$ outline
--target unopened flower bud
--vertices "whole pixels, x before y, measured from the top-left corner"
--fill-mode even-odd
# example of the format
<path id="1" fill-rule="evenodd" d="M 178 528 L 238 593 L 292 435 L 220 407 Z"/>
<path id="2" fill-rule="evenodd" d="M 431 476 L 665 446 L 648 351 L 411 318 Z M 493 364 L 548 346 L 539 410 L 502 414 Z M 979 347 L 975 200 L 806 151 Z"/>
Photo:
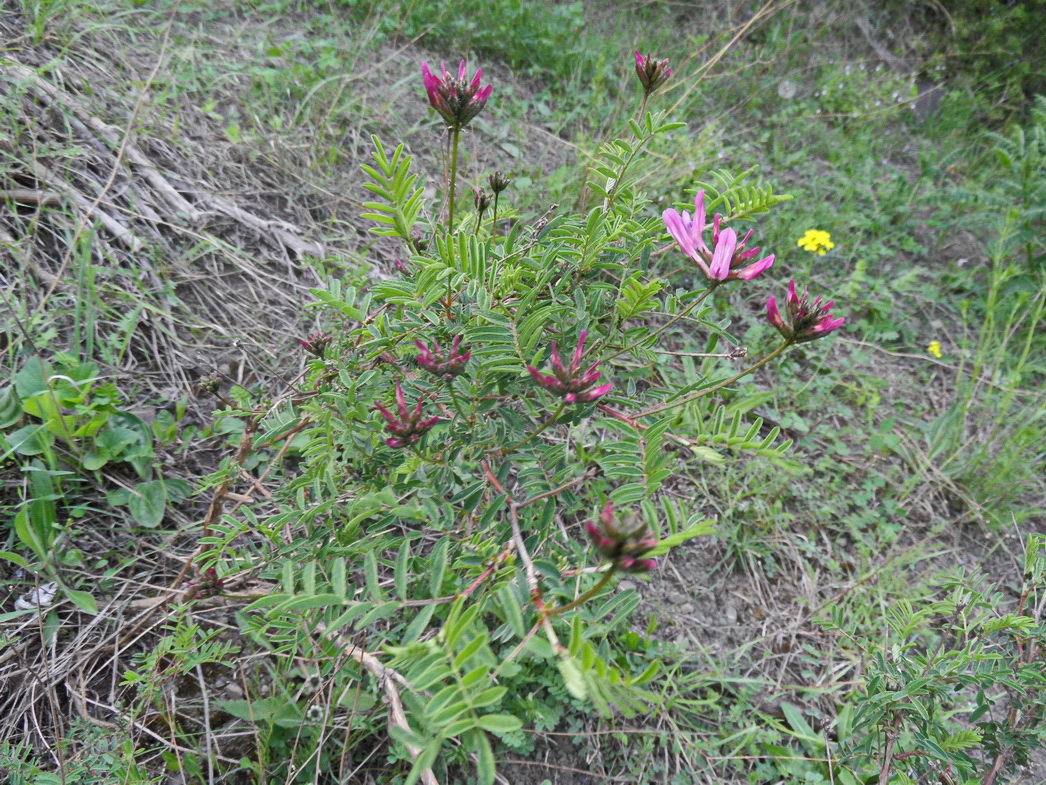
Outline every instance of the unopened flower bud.
<path id="1" fill-rule="evenodd" d="M 333 341 L 333 337 L 329 335 L 321 333 L 308 334 L 305 339 L 299 339 L 299 342 L 306 351 L 320 359 L 324 358 L 329 347 Z"/>
<path id="2" fill-rule="evenodd" d="M 216 374 L 210 374 L 200 378 L 197 384 L 197 386 L 201 393 L 209 395 L 216 395 L 220 389 L 221 383 L 220 377 Z"/>
<path id="3" fill-rule="evenodd" d="M 506 190 L 511 182 L 512 181 L 499 170 L 488 176 L 488 182 L 492 192 L 496 195 Z"/>
<path id="4" fill-rule="evenodd" d="M 485 211 L 490 205 L 492 201 L 492 195 L 484 189 L 473 187 L 472 189 L 475 207 L 481 217 Z"/>
<path id="5" fill-rule="evenodd" d="M 614 569 L 627 572 L 648 572 L 656 567 L 656 559 L 643 557 L 657 546 L 657 540 L 650 534 L 644 521 L 634 513 L 626 517 L 624 521 L 618 521 L 612 503 L 608 501 L 600 515 L 600 526 L 588 520 L 585 527 L 594 546 L 603 558 L 611 563 Z"/>
<path id="6" fill-rule="evenodd" d="M 649 53 L 644 57 L 637 49 L 634 53 L 635 57 L 635 70 L 647 96 L 657 90 L 672 75 L 672 70 L 668 65 L 668 59 L 656 60 Z"/>

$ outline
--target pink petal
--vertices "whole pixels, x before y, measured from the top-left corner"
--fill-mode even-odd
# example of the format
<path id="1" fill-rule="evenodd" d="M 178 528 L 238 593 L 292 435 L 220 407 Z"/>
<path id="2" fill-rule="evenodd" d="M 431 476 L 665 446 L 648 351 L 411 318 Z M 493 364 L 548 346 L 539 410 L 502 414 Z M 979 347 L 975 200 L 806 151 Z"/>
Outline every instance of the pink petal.
<path id="1" fill-rule="evenodd" d="M 700 189 L 695 198 L 695 213 L 693 223 L 691 226 L 691 237 L 695 248 L 707 254 L 708 250 L 704 242 L 703 237 L 705 222 L 704 191 Z"/>
<path id="2" fill-rule="evenodd" d="M 780 313 L 776 304 L 776 300 L 774 296 L 769 296 L 767 303 L 767 315 L 770 322 L 776 327 L 780 329 L 787 329 L 787 325 Z"/>
<path id="3" fill-rule="evenodd" d="M 737 240 L 736 232 L 728 227 L 722 233 L 717 241 L 712 261 L 709 267 L 709 278 L 720 281 L 726 280 L 730 272 L 730 264 L 733 258 Z"/>
<path id="4" fill-rule="evenodd" d="M 401 421 L 407 421 L 409 418 L 409 412 L 406 404 L 404 395 L 400 384 L 396 383 L 396 399 Z"/>
<path id="5" fill-rule="evenodd" d="M 769 268 L 774 264 L 775 258 L 774 254 L 763 259 L 748 266 L 738 273 L 737 277 L 744 280 L 750 280 L 756 277 Z"/>
<path id="6" fill-rule="evenodd" d="M 396 419 L 389 410 L 379 403 L 375 403 L 375 407 L 383 416 L 389 423 L 394 425 L 399 423 L 399 420 Z"/>
<path id="7" fill-rule="evenodd" d="M 675 209 L 669 208 L 664 211 L 662 216 L 669 233 L 685 256 L 698 262 L 698 256 L 691 238 L 690 226 Z"/>
<path id="8" fill-rule="evenodd" d="M 557 378 L 562 379 L 566 374 L 566 370 L 562 364 L 561 359 L 558 353 L 555 339 L 551 343 L 551 362 L 553 370 Z"/>
<path id="9" fill-rule="evenodd" d="M 581 330 L 570 368 L 570 373 L 572 376 L 576 374 L 579 368 L 583 353 L 583 349 L 587 334 L 587 330 Z"/>

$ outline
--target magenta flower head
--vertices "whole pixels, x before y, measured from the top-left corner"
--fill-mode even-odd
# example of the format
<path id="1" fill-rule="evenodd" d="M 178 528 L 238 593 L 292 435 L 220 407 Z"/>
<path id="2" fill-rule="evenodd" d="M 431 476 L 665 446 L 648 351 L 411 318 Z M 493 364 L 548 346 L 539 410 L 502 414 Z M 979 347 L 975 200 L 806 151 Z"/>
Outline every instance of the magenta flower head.
<path id="1" fill-rule="evenodd" d="M 672 70 L 668 65 L 668 59 L 656 60 L 649 54 L 643 56 L 637 49 L 634 53 L 635 57 L 635 70 L 647 96 L 657 90 L 672 75 Z"/>
<path id="2" fill-rule="evenodd" d="M 421 353 L 416 357 L 416 361 L 419 366 L 433 374 L 448 380 L 462 373 L 471 354 L 470 350 L 463 354 L 459 354 L 459 347 L 462 336 L 455 336 L 450 349 L 447 353 L 434 338 L 432 342 L 431 350 L 419 340 L 414 340 Z"/>
<path id="3" fill-rule="evenodd" d="M 328 348 L 333 340 L 332 336 L 321 333 L 313 333 L 308 335 L 303 339 L 299 339 L 299 342 L 306 351 L 320 359 L 324 358 Z"/>
<path id="4" fill-rule="evenodd" d="M 482 69 L 478 69 L 471 81 L 467 79 L 466 61 L 462 59 L 456 79 L 446 69 L 445 64 L 441 62 L 442 78 L 437 78 L 430 70 L 426 61 L 422 63 L 423 80 L 430 104 L 440 114 L 451 129 L 460 130 L 482 111 L 492 91 L 491 85 L 480 88 Z"/>
<path id="5" fill-rule="evenodd" d="M 202 572 L 196 567 L 194 578 L 188 581 L 188 589 L 187 593 L 188 597 L 194 597 L 205 598 L 217 596 L 222 593 L 224 586 L 224 581 L 218 576 L 215 568 L 211 567 Z"/>
<path id="6" fill-rule="evenodd" d="M 692 221 L 688 212 L 679 213 L 671 207 L 663 212 L 663 219 L 670 234 L 684 255 L 697 263 L 708 280 L 717 284 L 727 280 L 751 280 L 772 266 L 775 260 L 773 253 L 755 262 L 750 262 L 761 251 L 758 246 L 744 250 L 752 234 L 751 229 L 739 243 L 736 231 L 730 228 L 720 230 L 721 214 L 714 215 L 712 230 L 712 251 L 706 246 L 703 236 L 705 226 L 704 191 L 698 191 L 695 200 L 695 213 Z"/>
<path id="7" fill-rule="evenodd" d="M 647 529 L 646 523 L 633 513 L 622 522 L 617 521 L 612 503 L 608 500 L 600 516 L 600 526 L 586 520 L 585 527 L 595 548 L 603 558 L 610 562 L 614 570 L 637 573 L 651 571 L 657 565 L 653 558 L 641 558 L 647 553 L 657 546 L 657 542 Z"/>
<path id="8" fill-rule="evenodd" d="M 804 343 L 824 337 L 842 325 L 846 319 L 833 317 L 830 311 L 834 303 L 830 301 L 822 303 L 822 297 L 817 297 L 813 304 L 809 302 L 806 288 L 801 296 L 797 295 L 795 280 L 790 281 L 786 303 L 787 318 L 781 314 L 772 295 L 767 301 L 767 315 L 769 320 L 790 343 Z"/>
<path id="9" fill-rule="evenodd" d="M 610 383 L 591 389 L 602 375 L 596 370 L 598 362 L 581 373 L 581 363 L 587 332 L 582 329 L 572 361 L 569 367 L 564 366 L 558 353 L 555 341 L 551 343 L 551 356 L 553 375 L 543 375 L 533 366 L 527 366 L 528 371 L 535 382 L 556 395 L 562 395 L 566 403 L 590 403 L 607 394 L 613 387 Z"/>
<path id="10" fill-rule="evenodd" d="M 439 417 L 425 419 L 421 418 L 421 412 L 424 396 L 419 399 L 413 410 L 408 409 L 401 386 L 398 382 L 396 388 L 396 394 L 398 417 L 394 416 L 389 410 L 379 403 L 375 403 L 375 407 L 387 421 L 386 428 L 393 436 L 385 440 L 387 445 L 394 448 L 401 448 L 417 444 L 425 433 L 439 421 Z"/>

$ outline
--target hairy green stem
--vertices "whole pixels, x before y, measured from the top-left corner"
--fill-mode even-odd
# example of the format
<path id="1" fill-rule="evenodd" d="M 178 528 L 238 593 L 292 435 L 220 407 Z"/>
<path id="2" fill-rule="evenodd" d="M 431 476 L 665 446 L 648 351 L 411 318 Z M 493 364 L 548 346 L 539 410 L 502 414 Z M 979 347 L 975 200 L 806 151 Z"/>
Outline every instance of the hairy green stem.
<path id="1" fill-rule="evenodd" d="M 571 602 L 565 605 L 550 609 L 546 609 L 544 612 L 545 617 L 563 613 L 580 605 L 598 593 L 608 582 L 613 575 L 615 571 L 612 566 L 604 574 L 600 581 L 593 587 Z"/>
<path id="2" fill-rule="evenodd" d="M 456 183 L 458 163 L 459 146 L 460 128 L 454 126 L 451 130 L 452 138 L 452 146 L 450 167 L 449 199 L 448 210 L 448 231 L 453 234 L 456 190 Z"/>
<path id="3" fill-rule="evenodd" d="M 499 192 L 495 191 L 494 193 L 493 208 L 491 234 L 491 239 L 496 241 L 497 237 L 497 212 L 499 196 Z"/>

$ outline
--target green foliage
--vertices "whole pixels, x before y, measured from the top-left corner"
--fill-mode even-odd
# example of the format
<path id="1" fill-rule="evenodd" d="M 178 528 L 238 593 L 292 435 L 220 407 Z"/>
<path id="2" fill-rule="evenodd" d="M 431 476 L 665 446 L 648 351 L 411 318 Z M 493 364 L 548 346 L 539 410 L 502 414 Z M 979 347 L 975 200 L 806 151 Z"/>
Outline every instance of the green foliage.
<path id="1" fill-rule="evenodd" d="M 849 733 L 838 732 L 845 764 L 859 771 L 875 766 L 886 772 L 897 766 L 916 779 L 945 767 L 968 779 L 990 769 L 997 755 L 1005 772 L 1025 763 L 1029 752 L 1039 746 L 1046 692 L 1046 669 L 1039 655 L 1046 640 L 1042 626 L 1027 613 L 1039 603 L 1046 588 L 1046 554 L 1042 535 L 1031 535 L 1028 540 L 1019 604 L 1009 611 L 1001 593 L 985 585 L 983 579 L 959 574 L 941 580 L 940 587 L 946 598 L 920 606 L 898 599 L 887 618 L 891 631 L 886 645 L 857 634 L 842 614 L 834 612 L 830 628 L 842 632 L 870 665 L 865 689 L 854 698 L 852 719 L 848 714 Z M 890 740 L 890 755 L 882 761 L 884 739 Z"/>
<path id="2" fill-rule="evenodd" d="M 987 136 L 995 145 L 994 150 L 1002 170 L 1001 175 L 994 179 L 987 197 L 995 214 L 1005 215 L 1008 230 L 1003 233 L 1006 241 L 1019 249 L 1029 270 L 1035 272 L 1046 270 L 1046 242 L 1043 238 L 1046 227 L 1046 96 L 1036 96 L 1027 129 L 1016 125 L 1009 134 L 991 133 Z"/>
<path id="3" fill-rule="evenodd" d="M 372 141 L 375 147 L 374 158 L 378 169 L 364 164 L 363 169 L 373 180 L 363 185 L 383 201 L 365 203 L 364 207 L 372 211 L 361 216 L 372 220 L 385 226 L 372 227 L 371 231 L 378 235 L 397 236 L 408 241 L 422 206 L 421 198 L 422 188 L 413 189 L 418 176 L 410 172 L 412 157 L 404 154 L 404 144 L 398 145 L 391 157 L 387 157 L 379 139 L 372 135 Z"/>

